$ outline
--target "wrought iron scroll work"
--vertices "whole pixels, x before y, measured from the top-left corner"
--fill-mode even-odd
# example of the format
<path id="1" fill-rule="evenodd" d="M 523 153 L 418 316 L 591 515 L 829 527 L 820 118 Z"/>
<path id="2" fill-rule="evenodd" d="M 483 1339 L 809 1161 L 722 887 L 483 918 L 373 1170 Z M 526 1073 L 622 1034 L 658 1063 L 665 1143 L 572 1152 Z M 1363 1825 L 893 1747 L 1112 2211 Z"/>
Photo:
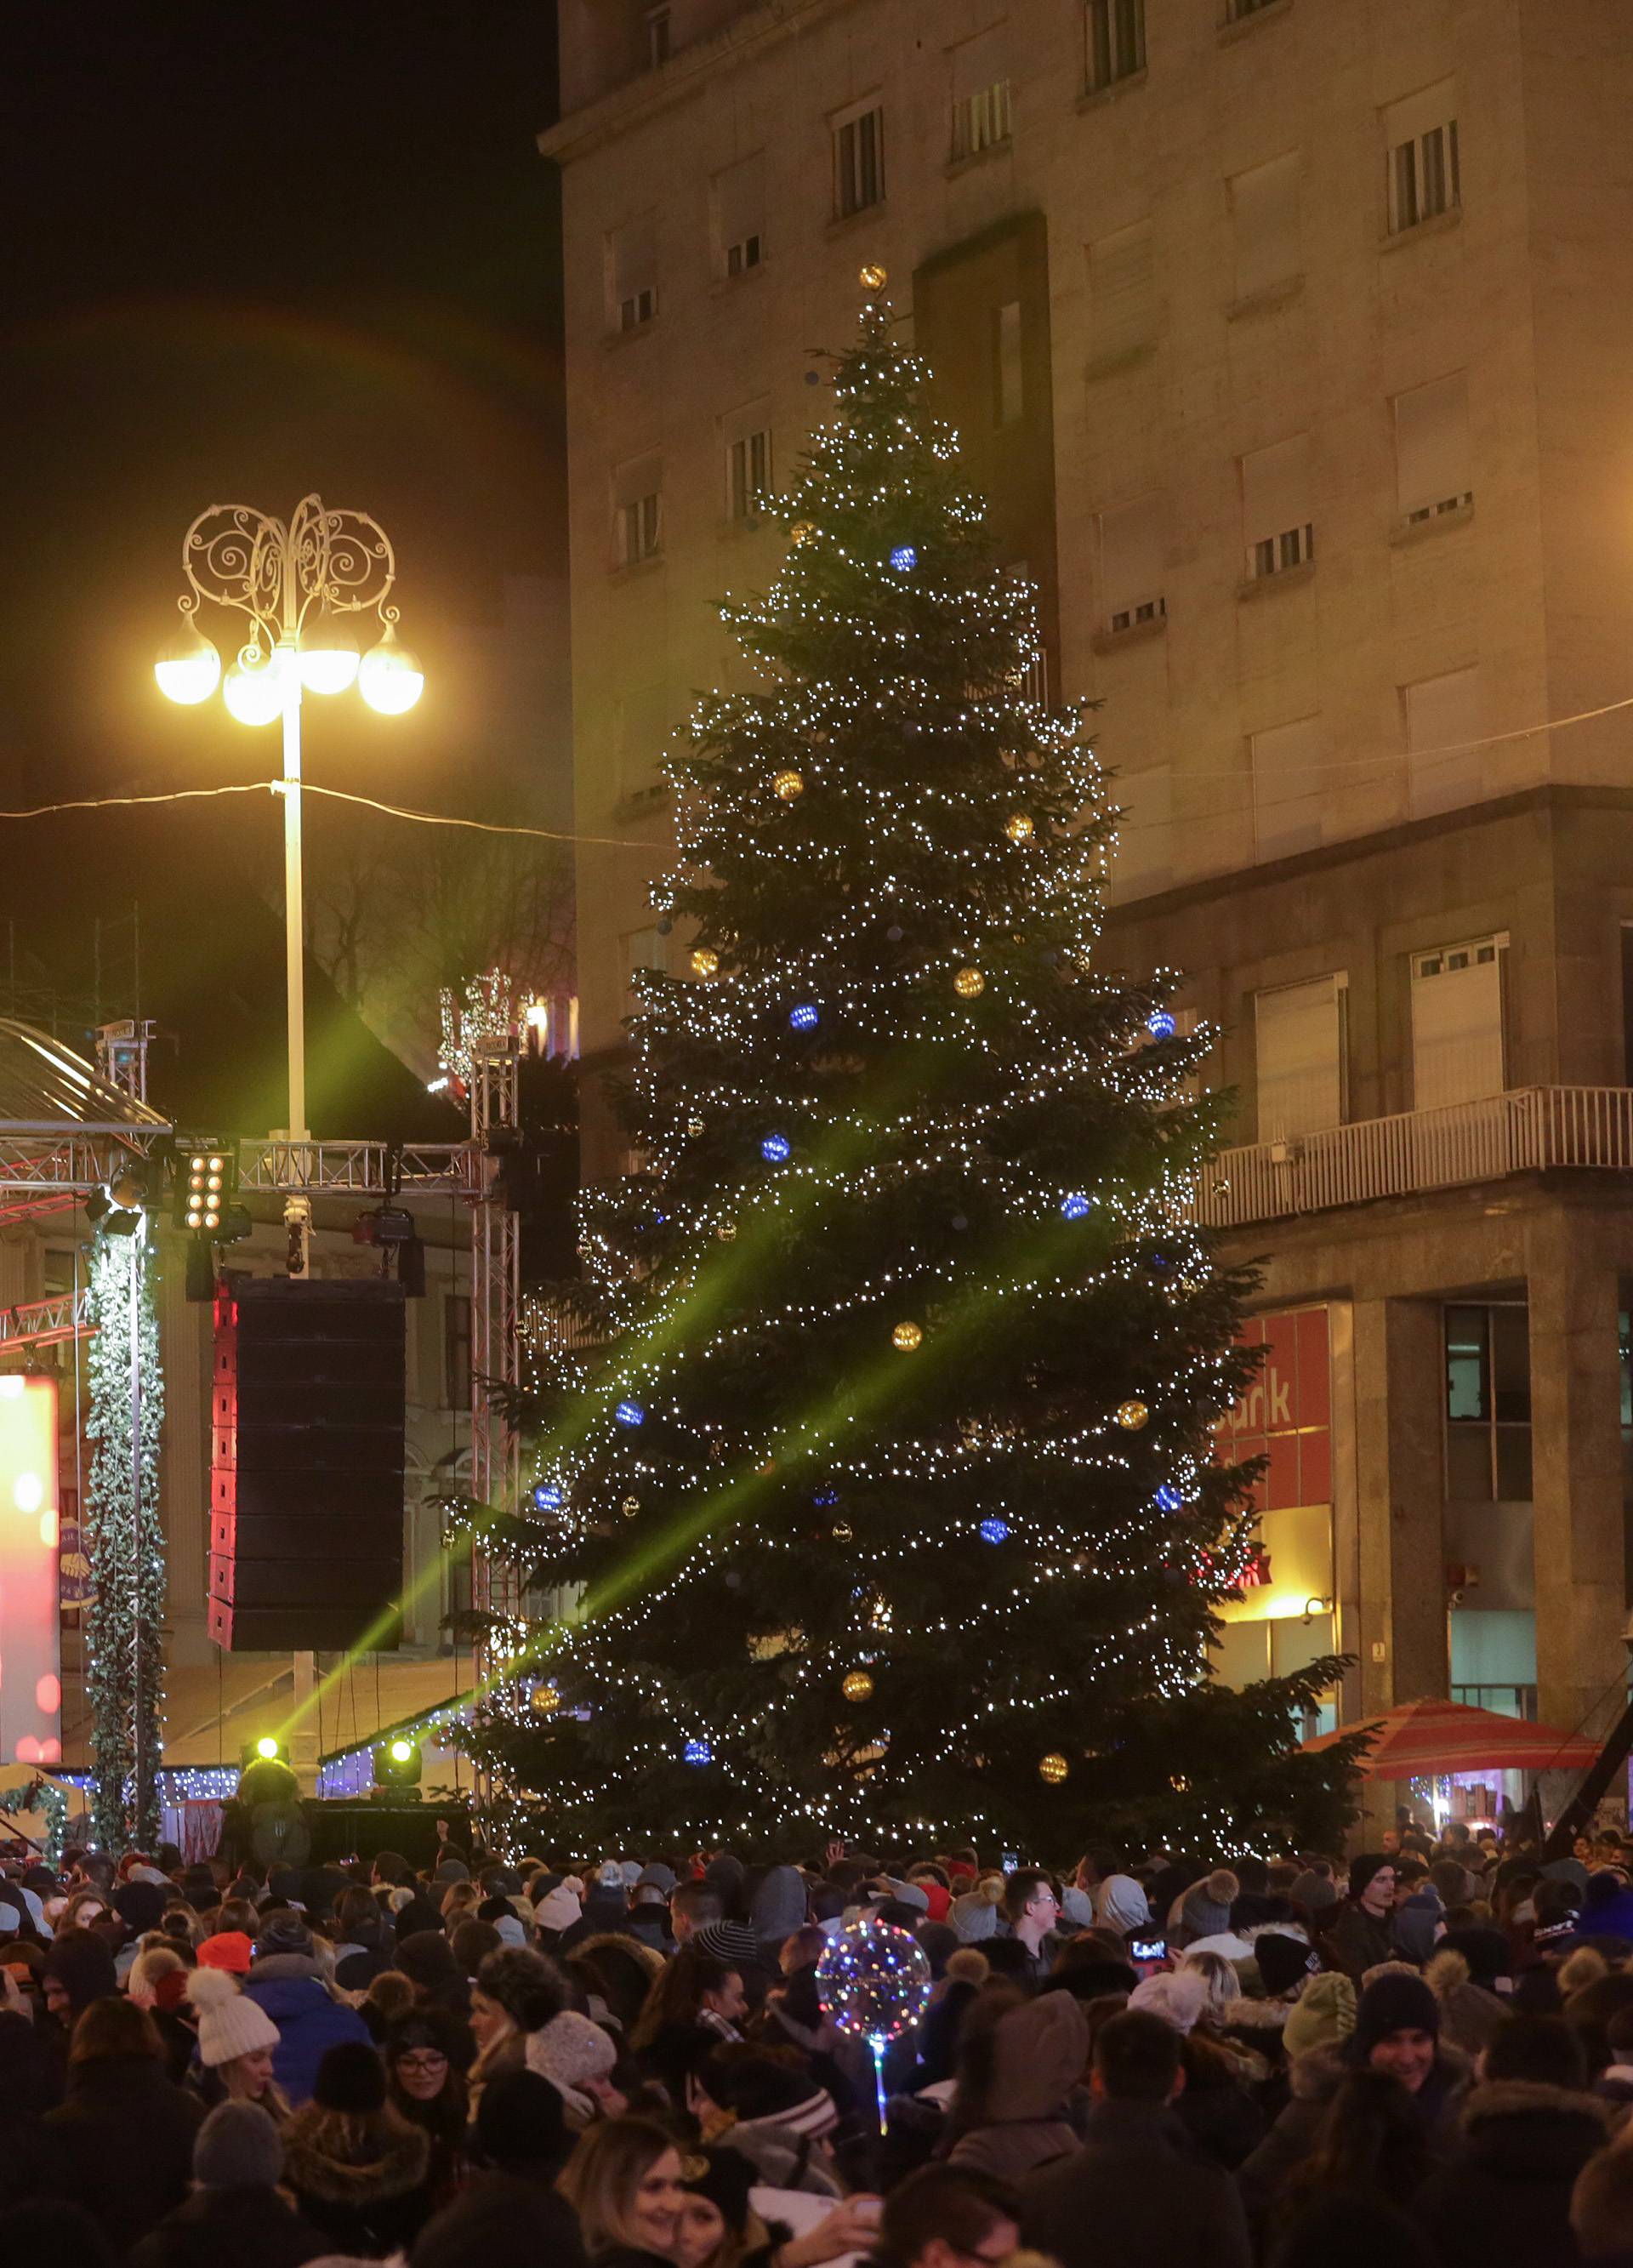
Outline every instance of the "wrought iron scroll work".
<path id="1" fill-rule="evenodd" d="M 205 600 L 247 615 L 252 627 L 239 658 L 246 667 L 260 666 L 283 639 L 298 642 L 306 616 L 313 608 L 335 613 L 375 610 L 385 624 L 396 622 L 400 610 L 386 603 L 396 577 L 394 548 L 377 521 L 364 512 L 327 509 L 315 494 L 301 499 L 288 524 L 245 505 L 210 505 L 194 520 L 183 539 L 182 564 L 190 589 L 178 601 L 181 614 L 196 626 L 200 607 Z"/>

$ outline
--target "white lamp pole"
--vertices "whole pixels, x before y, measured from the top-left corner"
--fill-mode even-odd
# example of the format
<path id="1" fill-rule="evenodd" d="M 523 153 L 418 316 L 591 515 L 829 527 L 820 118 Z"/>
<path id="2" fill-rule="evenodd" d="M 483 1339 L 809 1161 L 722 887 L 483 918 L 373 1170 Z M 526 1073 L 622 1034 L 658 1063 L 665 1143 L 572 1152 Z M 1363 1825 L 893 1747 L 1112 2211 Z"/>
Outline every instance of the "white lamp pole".
<path id="1" fill-rule="evenodd" d="M 418 661 L 396 638 L 397 607 L 387 603 L 396 574 L 393 546 L 371 515 L 350 510 L 329 511 L 315 494 L 302 499 L 287 525 L 249 507 L 212 505 L 196 518 L 183 538 L 182 565 L 190 589 L 178 600 L 184 625 L 154 665 L 157 681 L 166 696 L 187 706 L 206 700 L 219 683 L 228 711 L 248 726 L 283 721 L 289 1140 L 309 1141 L 305 1094 L 301 796 L 301 714 L 303 693 L 339 694 L 356 681 L 365 702 L 382 714 L 402 714 L 417 702 L 424 684 Z M 199 608 L 206 601 L 245 615 L 250 629 L 224 677 L 220 652 L 198 625 Z M 308 1273 L 310 1201 L 302 1194 L 286 1199 L 290 1275 Z M 369 612 L 378 615 L 382 634 L 360 660 L 357 639 L 345 616 Z"/>

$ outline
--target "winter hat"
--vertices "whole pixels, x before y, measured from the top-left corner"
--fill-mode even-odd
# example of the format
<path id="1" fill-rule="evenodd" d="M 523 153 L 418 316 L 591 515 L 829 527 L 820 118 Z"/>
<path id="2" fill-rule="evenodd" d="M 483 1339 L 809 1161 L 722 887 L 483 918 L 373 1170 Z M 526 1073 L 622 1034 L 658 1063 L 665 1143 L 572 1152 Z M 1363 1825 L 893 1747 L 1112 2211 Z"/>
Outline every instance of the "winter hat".
<path id="1" fill-rule="evenodd" d="M 433 1881 L 448 1884 L 470 1881 L 469 1869 L 464 1862 L 454 1857 L 449 1855 L 439 1861 L 433 1876 Z"/>
<path id="2" fill-rule="evenodd" d="M 242 1993 L 232 1976 L 217 1968 L 200 1968 L 192 1972 L 186 1995 L 198 2015 L 199 2058 L 207 2068 L 213 2068 L 258 2050 L 276 2048 L 282 2035 L 255 2000 Z"/>
<path id="3" fill-rule="evenodd" d="M 639 1861 L 632 1859 L 627 1859 L 619 1862 L 622 1881 L 626 1889 L 634 1889 L 641 1880 L 643 1869 Z"/>
<path id="4" fill-rule="evenodd" d="M 1203 1977 L 1193 1970 L 1159 1972 L 1139 1983 L 1129 1999 L 1129 2008 L 1158 2016 L 1182 2036 L 1190 2033 L 1207 2005 L 1208 1987 Z"/>
<path id="5" fill-rule="evenodd" d="M 962 1946 L 949 1955 L 945 1973 L 949 1981 L 972 1984 L 978 1986 L 984 1983 L 990 1973 L 989 1962 L 975 1946 Z"/>
<path id="6" fill-rule="evenodd" d="M 1063 1918 L 1080 1929 L 1086 1930 L 1095 1926 L 1094 1908 L 1092 1895 L 1072 1884 L 1063 1886 L 1061 1896 L 1061 1908 Z"/>
<path id="7" fill-rule="evenodd" d="M 1426 1889 L 1406 1898 L 1395 1909 L 1394 1925 L 1395 1939 L 1404 1955 L 1421 1965 L 1427 1961 L 1434 1948 L 1438 1933 L 1445 1920 L 1445 1910 L 1436 1892 Z"/>
<path id="8" fill-rule="evenodd" d="M 1508 1942 L 1501 1930 L 1483 1926 L 1473 1925 L 1449 1931 L 1440 1941 L 1440 1950 L 1460 1954 L 1467 1962 L 1471 1982 L 1492 1993 L 1499 1990 L 1499 1980 L 1512 1974 L 1512 1962 Z"/>
<path id="9" fill-rule="evenodd" d="M 707 1924 L 695 1933 L 690 1941 L 702 1952 L 735 1970 L 759 1964 L 759 1941 L 753 1929 L 743 1924 L 723 1920 Z"/>
<path id="10" fill-rule="evenodd" d="M 1440 2007 L 1432 1991 L 1422 1977 L 1408 1970 L 1390 1970 L 1365 1986 L 1359 2000 L 1353 2041 L 1354 2059 L 1365 2065 L 1374 2048 L 1394 2032 L 1403 2029 L 1421 2030 L 1438 2039 L 1440 2028 Z"/>
<path id="11" fill-rule="evenodd" d="M 526 1930 L 520 1918 L 512 1911 L 507 1911 L 494 1918 L 492 1925 L 503 1946 L 525 1948 L 527 1941 Z"/>
<path id="12" fill-rule="evenodd" d="M 1331 1876 L 1306 1869 L 1298 1874 L 1291 1884 L 1289 1895 L 1294 1904 L 1310 1913 L 1319 1911 L 1338 1902 L 1339 1894 L 1336 1883 Z"/>
<path id="13" fill-rule="evenodd" d="M 1180 1918 L 1182 1928 L 1194 1939 L 1203 1939 L 1225 1933 L 1230 1927 L 1231 1907 L 1239 1895 L 1239 1879 L 1226 1868 L 1217 1869 L 1187 1892 L 1181 1901 Z"/>
<path id="14" fill-rule="evenodd" d="M 243 1932 L 233 1931 L 217 1933 L 203 1940 L 197 1949 L 197 1962 L 201 1967 L 243 1975 L 249 1972 L 254 1949 L 251 1939 Z"/>
<path id="15" fill-rule="evenodd" d="M 431 1992 L 462 1981 L 447 1938 L 439 1931 L 425 1930 L 400 1938 L 394 1956 L 395 1967 L 423 1992 Z"/>
<path id="16" fill-rule="evenodd" d="M 254 1956 L 256 1960 L 283 1955 L 313 1955 L 314 1949 L 313 1937 L 300 1913 L 291 1910 L 280 1910 L 262 1915 L 254 1941 Z"/>
<path id="17" fill-rule="evenodd" d="M 1352 1979 L 1339 1971 L 1313 1976 L 1301 1996 L 1289 2012 L 1284 2029 L 1284 2043 L 1290 2058 L 1295 2058 L 1316 2047 L 1335 2044 L 1347 2038 L 1356 2029 L 1357 1999 Z"/>
<path id="18" fill-rule="evenodd" d="M 585 2091 L 586 2081 L 609 2078 L 616 2064 L 617 2050 L 610 2036 L 585 2014 L 565 2009 L 541 2029 L 527 2036 L 526 2052 L 527 2068 L 547 2080 L 558 2091 L 568 2110 L 585 2121 L 594 2115 L 594 2098 Z"/>
<path id="19" fill-rule="evenodd" d="M 1276 1930 L 1264 1930 L 1254 1940 L 1254 1955 L 1267 1996 L 1278 1999 L 1296 1989 L 1308 1976 L 1314 1955 L 1306 1941 Z"/>
<path id="20" fill-rule="evenodd" d="M 666 1899 L 676 1885 L 676 1876 L 672 1869 L 661 1862 L 651 1862 L 640 1870 L 637 1879 L 637 1886 L 658 1888 Z"/>
<path id="21" fill-rule="evenodd" d="M 129 1930 L 137 1935 L 158 1927 L 162 1920 L 166 1902 L 166 1890 L 144 1875 L 135 1876 L 115 1893 L 114 1902 L 115 1911 Z"/>
<path id="22" fill-rule="evenodd" d="M 1092 1923 L 1124 1934 L 1150 1926 L 1151 1913 L 1145 1890 L 1135 1878 L 1124 1874 L 1113 1874 L 1100 1883 L 1094 1896 Z"/>
<path id="23" fill-rule="evenodd" d="M 232 2189 L 252 2187 L 273 2188 L 280 2182 L 283 2169 L 283 2147 L 277 2124 L 258 2103 L 229 2100 L 217 2105 L 202 2123 L 194 2143 L 193 2170 L 195 2182 L 205 2188 Z"/>
<path id="24" fill-rule="evenodd" d="M 1004 1884 L 1001 1878 L 992 1877 L 981 1881 L 975 1889 L 953 1899 L 947 1916 L 961 1943 L 982 1942 L 997 1934 L 997 1908 L 1004 1895 Z"/>
<path id="25" fill-rule="evenodd" d="M 484 1996 L 502 2008 L 519 2031 L 530 2033 L 543 2027 L 562 2009 L 566 1997 L 566 1980 L 561 1970 L 541 1955 L 530 1949 L 503 1947 L 482 1958 L 474 1981 Z"/>
<path id="26" fill-rule="evenodd" d="M 1350 1860 L 1349 1871 L 1349 1895 L 1353 1899 L 1359 1899 L 1379 1870 L 1387 1867 L 1393 1867 L 1394 1861 L 1388 1854 L 1380 1852 L 1365 1852 L 1357 1855 Z"/>
<path id="27" fill-rule="evenodd" d="M 706 2147 L 683 2159 L 682 2183 L 689 2193 L 703 2197 L 716 2206 L 732 2237 L 742 2240 L 751 2208 L 751 2191 L 761 2177 L 757 2169 L 739 2152 L 727 2146 Z"/>
<path id="28" fill-rule="evenodd" d="M 1470 1981 L 1468 1964 L 1460 1951 L 1442 1949 L 1432 1955 L 1423 1977 L 1439 2005 L 1443 2036 L 1449 2043 L 1472 2057 L 1478 2055 L 1510 2021 L 1508 2008 L 1497 1996 Z"/>
<path id="29" fill-rule="evenodd" d="M 884 1877 L 892 1902 L 909 1907 L 926 1917 L 930 1914 L 931 1906 L 928 1886 L 908 1881 L 899 1881 L 894 1878 Z"/>
<path id="30" fill-rule="evenodd" d="M 594 1879 L 597 1889 L 622 1893 L 626 1886 L 622 1864 L 614 1859 L 608 1859 L 597 1868 Z"/>
<path id="31" fill-rule="evenodd" d="M 114 1995 L 119 1988 L 114 1955 L 106 1940 L 95 1932 L 81 1927 L 70 1929 L 56 1939 L 44 1962 L 42 1975 L 58 1983 L 67 1993 L 75 2016 L 95 1999 Z"/>
<path id="32" fill-rule="evenodd" d="M 563 1883 L 552 1889 L 534 1905 L 535 1924 L 541 1929 L 560 1933 L 573 1926 L 582 1918 L 581 1902 Z"/>
<path id="33" fill-rule="evenodd" d="M 373 2046 L 361 2040 L 342 2040 L 327 2048 L 319 2064 L 312 2100 L 322 2109 L 365 2117 L 380 2112 L 386 2102 L 385 2068 Z"/>

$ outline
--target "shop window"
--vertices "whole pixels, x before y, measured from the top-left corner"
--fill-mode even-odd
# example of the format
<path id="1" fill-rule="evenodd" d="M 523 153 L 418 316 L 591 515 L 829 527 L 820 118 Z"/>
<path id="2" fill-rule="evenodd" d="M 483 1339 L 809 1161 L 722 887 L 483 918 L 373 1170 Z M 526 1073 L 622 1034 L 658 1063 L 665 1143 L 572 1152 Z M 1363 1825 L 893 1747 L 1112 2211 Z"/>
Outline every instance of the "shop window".
<path id="1" fill-rule="evenodd" d="M 1532 1496 L 1531 1399 L 1527 1308 L 1521 1303 L 1446 1305 L 1445 1314 L 1445 1493 L 1453 1502 L 1529 1502 Z"/>

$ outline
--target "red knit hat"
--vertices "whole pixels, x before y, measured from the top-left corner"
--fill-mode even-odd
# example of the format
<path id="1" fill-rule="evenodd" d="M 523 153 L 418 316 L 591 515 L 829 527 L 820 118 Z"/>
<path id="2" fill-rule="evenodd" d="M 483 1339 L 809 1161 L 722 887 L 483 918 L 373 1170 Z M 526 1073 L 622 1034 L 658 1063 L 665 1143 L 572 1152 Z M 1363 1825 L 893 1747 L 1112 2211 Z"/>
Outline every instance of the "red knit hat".
<path id="1" fill-rule="evenodd" d="M 246 1974 L 250 1970 L 254 1948 L 252 1940 L 244 1932 L 232 1931 L 217 1933 L 205 1940 L 197 1949 L 197 1960 L 200 1966 L 229 1971 L 239 1975 Z"/>

